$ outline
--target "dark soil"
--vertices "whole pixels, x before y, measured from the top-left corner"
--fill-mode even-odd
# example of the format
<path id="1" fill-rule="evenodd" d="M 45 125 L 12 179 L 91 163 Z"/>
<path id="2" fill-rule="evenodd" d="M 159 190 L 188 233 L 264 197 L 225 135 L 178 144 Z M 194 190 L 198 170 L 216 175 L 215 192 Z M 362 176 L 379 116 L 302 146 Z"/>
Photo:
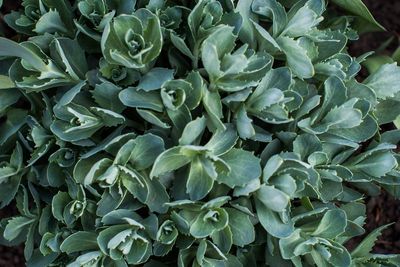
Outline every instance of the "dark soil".
<path id="1" fill-rule="evenodd" d="M 25 262 L 23 254 L 23 248 L 22 246 L 16 247 L 10 247 L 0 246 L 0 267 L 20 267 L 25 266 L 24 262 Z M 0 220 L 4 218 L 10 217 L 16 215 L 17 213 L 15 206 L 16 205 L 12 203 L 7 207 L 3 209 L 0 209 Z"/>
<path id="2" fill-rule="evenodd" d="M 396 223 L 385 231 L 375 247 L 375 251 L 379 253 L 393 253 L 400 254 L 400 200 L 395 200 L 387 194 L 384 194 L 378 198 L 374 198 L 370 199 L 367 205 L 367 213 L 369 217 L 367 221 L 366 228 L 367 231 L 371 231 L 379 226 L 390 223 L 394 222 Z"/>
<path id="3" fill-rule="evenodd" d="M 400 201 L 395 199 L 385 192 L 383 192 L 380 196 L 366 199 L 367 207 L 367 219 L 364 227 L 366 231 L 365 235 L 350 240 L 346 245 L 347 248 L 351 250 L 355 248 L 365 236 L 373 230 L 383 225 L 394 223 L 396 223 L 385 230 L 382 235 L 376 243 L 374 250 L 375 253 L 390 254 L 400 254 Z"/>
<path id="4" fill-rule="evenodd" d="M 390 55 L 399 45 L 400 31 L 400 1 L 388 0 L 364 0 L 377 20 L 388 30 L 387 32 L 373 33 L 366 34 L 360 37 L 360 40 L 351 45 L 350 50 L 352 55 L 357 56 L 369 51 L 377 50 L 381 46 L 383 42 L 394 36 L 393 41 L 384 49 L 379 52 Z M 365 227 L 367 233 L 382 225 L 394 222 L 396 223 L 384 232 L 374 249 L 375 253 L 400 253 L 400 201 L 394 199 L 383 191 L 382 196 L 366 199 L 368 216 Z M 22 247 L 11 248 L 0 246 L 0 267 L 18 267 L 25 266 Z M 0 13 L 7 14 L 11 10 L 16 9 L 21 1 L 18 0 L 5 0 Z M 0 210 L 0 219 L 15 215 L 15 209 L 11 207 Z M 0 17 L 0 28 L 2 28 L 7 36 L 12 36 L 12 32 L 6 27 L 2 21 L 2 17 Z M 354 248 L 360 241 L 364 237 L 360 237 L 353 240 L 346 245 L 350 248 Z"/>
<path id="5" fill-rule="evenodd" d="M 386 0 L 377 1 L 375 0 L 363 0 L 370 10 L 378 22 L 382 24 L 387 30 L 387 32 L 368 33 L 361 36 L 359 40 L 350 46 L 351 55 L 358 56 L 370 51 L 375 51 L 381 47 L 382 43 L 392 38 L 392 42 L 385 48 L 378 52 L 381 54 L 391 55 L 400 45 L 400 1 Z M 396 200 L 388 194 L 384 192 L 379 197 L 369 198 L 366 200 L 367 206 L 367 220 L 365 225 L 366 233 L 368 233 L 380 226 L 393 222 L 396 223 L 383 232 L 374 249 L 375 253 L 400 253 L 400 200 Z M 356 238 L 347 244 L 349 248 L 354 248 L 365 236 Z"/>
<path id="6" fill-rule="evenodd" d="M 21 267 L 25 266 L 24 262 L 23 253 L 23 248 L 22 246 L 10 248 L 8 247 L 0 246 L 0 266 L 3 267 Z"/>
<path id="7" fill-rule="evenodd" d="M 353 44 L 350 48 L 351 54 L 355 56 L 358 56 L 366 52 L 372 51 L 376 51 L 387 39 L 393 38 L 393 40 L 386 49 L 379 52 L 381 54 L 392 54 L 394 51 L 400 44 L 399 40 L 400 36 L 400 1 L 386 0 L 382 0 L 378 1 L 374 0 L 362 0 L 367 6 L 378 22 L 387 29 L 387 32 L 381 32 L 369 33 L 362 35 L 358 41 Z"/>

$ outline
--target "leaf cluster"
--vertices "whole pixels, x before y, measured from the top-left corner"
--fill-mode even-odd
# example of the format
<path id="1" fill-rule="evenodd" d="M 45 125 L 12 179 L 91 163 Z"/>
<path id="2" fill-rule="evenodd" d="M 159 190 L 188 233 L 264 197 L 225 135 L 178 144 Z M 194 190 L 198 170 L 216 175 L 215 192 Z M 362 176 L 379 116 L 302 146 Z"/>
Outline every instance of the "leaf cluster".
<path id="1" fill-rule="evenodd" d="M 6 23 L 19 34 L 15 39 L 0 37 L 0 208 L 16 204 L 18 215 L 0 221 L 0 243 L 12 246 L 24 243 L 27 266 L 110 267 L 145 266 L 214 267 L 293 266 L 388 267 L 400 265 L 400 256 L 374 254 L 371 248 L 385 226 L 371 233 L 353 250 L 349 251 L 345 245 L 351 238 L 364 234 L 363 225 L 366 219 L 365 196 L 377 196 L 383 188 L 398 199 L 400 195 L 400 156 L 397 149 L 400 138 L 400 130 L 385 131 L 400 115 L 400 67 L 395 63 L 379 64 L 365 80 L 359 77 L 361 65 L 372 53 L 355 58 L 347 52 L 347 43 L 357 39 L 361 24 L 370 29 L 381 28 L 360 0 L 200 0 L 196 1 L 160 0 L 23 0 L 21 8 L 5 16 Z"/>

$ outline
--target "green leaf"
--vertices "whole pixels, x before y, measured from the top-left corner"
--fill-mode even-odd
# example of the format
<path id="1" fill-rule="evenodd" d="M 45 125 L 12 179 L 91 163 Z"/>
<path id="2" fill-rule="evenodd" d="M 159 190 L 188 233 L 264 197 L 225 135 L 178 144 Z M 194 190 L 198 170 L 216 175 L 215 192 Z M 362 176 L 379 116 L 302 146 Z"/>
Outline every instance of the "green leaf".
<path id="1" fill-rule="evenodd" d="M 182 53 L 187 56 L 194 61 L 195 57 L 191 51 L 188 47 L 183 39 L 178 36 L 174 34 L 171 34 L 171 40 L 175 47 Z"/>
<path id="2" fill-rule="evenodd" d="M 294 223 L 290 219 L 284 222 L 278 213 L 274 212 L 261 202 L 256 199 L 256 209 L 258 218 L 261 224 L 268 233 L 275 237 L 280 238 L 285 238 L 289 236 L 293 233 L 294 229 Z"/>
<path id="3" fill-rule="evenodd" d="M 119 166 L 118 178 L 122 180 L 122 182 L 123 186 L 127 189 L 132 196 L 136 198 L 141 202 L 145 203 L 149 195 L 149 189 L 146 182 L 144 177 L 135 171 L 123 166 Z"/>
<path id="4" fill-rule="evenodd" d="M 269 107 L 273 106 L 271 105 L 277 104 L 283 101 L 284 99 L 284 95 L 282 91 L 278 89 L 274 88 L 267 89 L 265 90 L 261 93 L 258 89 L 262 87 L 257 87 L 256 91 L 254 93 L 250 98 L 248 101 L 248 104 L 250 108 L 258 111 L 262 111 Z"/>
<path id="5" fill-rule="evenodd" d="M 137 89 L 143 90 L 147 92 L 155 90 L 160 89 L 163 84 L 168 81 L 173 79 L 174 74 L 174 70 L 170 69 L 162 68 L 153 68 L 141 78 L 139 83 L 137 87 Z"/>
<path id="6" fill-rule="evenodd" d="M 119 113 L 121 113 L 125 108 L 121 101 L 119 100 L 118 95 L 120 93 L 121 89 L 115 85 L 111 83 L 107 82 L 104 82 L 104 83 L 96 85 L 94 90 L 92 91 L 91 92 L 95 101 L 100 107 Z"/>
<path id="7" fill-rule="evenodd" d="M 56 219 L 60 221 L 64 221 L 64 210 L 68 203 L 72 200 L 67 192 L 59 192 L 53 197 L 52 202 L 52 211 L 53 215 Z"/>
<path id="8" fill-rule="evenodd" d="M 208 37 L 204 42 L 202 48 L 202 58 L 203 64 L 209 76 L 211 87 L 225 91 L 232 92 L 239 91 L 247 87 L 256 85 L 258 82 L 270 68 L 270 64 L 272 63 L 272 58 L 267 53 L 261 52 L 254 53 L 253 51 L 248 50 L 246 45 L 242 46 L 232 53 L 236 37 L 233 33 L 233 27 L 224 26 L 219 28 Z"/>
<path id="9" fill-rule="evenodd" d="M 273 47 L 272 49 L 274 50 L 281 51 L 281 48 L 274 38 L 273 38 L 269 32 L 257 23 L 253 21 L 253 24 L 255 29 L 260 35 L 263 39 L 264 40 Z"/>
<path id="10" fill-rule="evenodd" d="M 8 221 L 8 222 L 4 230 L 4 238 L 5 238 L 10 241 L 13 240 L 19 236 L 19 235 L 28 230 L 29 226 L 36 220 L 31 218 L 20 216 L 19 217 L 15 217 Z"/>
<path id="11" fill-rule="evenodd" d="M 3 180 L 4 180 L 9 177 L 17 173 L 17 171 L 14 167 L 6 166 L 5 166 L 0 168 L 0 179 Z"/>
<path id="12" fill-rule="evenodd" d="M 141 108 L 150 109 L 158 112 L 162 112 L 164 108 L 159 94 L 155 92 L 147 92 L 139 91 L 135 88 L 130 87 L 121 91 L 119 94 L 119 98 L 120 100 L 125 106 L 137 108 Z"/>
<path id="13" fill-rule="evenodd" d="M 297 153 L 301 155 L 302 159 L 305 159 L 314 152 L 323 150 L 322 149 L 322 145 L 320 141 L 315 135 L 307 134 L 304 134 L 297 136 L 293 143 L 293 152 Z"/>
<path id="14" fill-rule="evenodd" d="M 334 3 L 345 10 L 360 17 L 364 19 L 369 23 L 373 24 L 375 26 L 379 29 L 384 31 L 386 29 L 376 21 L 368 9 L 362 1 L 363 0 L 332 0 L 333 4 Z"/>
<path id="15" fill-rule="evenodd" d="M 260 163 L 260 159 L 255 156 L 251 152 L 239 149 L 234 148 L 220 158 L 225 161 L 228 165 L 230 167 L 230 171 L 227 173 L 220 173 L 217 178 L 217 181 L 225 184 L 232 188 L 238 187 L 242 187 L 250 183 L 254 180 L 259 178 L 262 172 Z"/>
<path id="16" fill-rule="evenodd" d="M 238 133 L 241 138 L 246 139 L 253 137 L 256 133 L 255 129 L 252 125 L 253 120 L 248 117 L 245 107 L 245 105 L 241 105 L 239 109 L 235 115 L 236 117 L 236 125 Z"/>
<path id="17" fill-rule="evenodd" d="M 197 238 L 203 238 L 223 229 L 228 225 L 229 220 L 229 216 L 227 212 L 221 208 L 207 210 L 199 214 L 195 220 L 192 224 L 190 228 L 190 234 Z"/>
<path id="18" fill-rule="evenodd" d="M 208 90 L 204 90 L 203 103 L 203 104 L 208 116 L 207 117 L 214 129 L 216 129 L 219 131 L 224 131 L 226 128 L 222 122 L 221 119 L 223 117 L 222 112 L 222 104 L 220 96 L 217 92 L 211 92 Z"/>
<path id="19" fill-rule="evenodd" d="M 393 155 L 389 152 L 383 152 L 379 153 L 375 153 L 358 163 L 354 165 L 354 168 L 358 170 L 362 171 L 369 175 L 376 177 L 381 177 L 383 176 L 391 170 L 397 165 L 397 162 Z"/>
<path id="20" fill-rule="evenodd" d="M 211 174 L 206 170 L 211 167 L 211 171 L 215 173 L 215 168 L 209 160 L 205 159 L 200 159 L 200 156 L 191 161 L 190 170 L 186 186 L 186 191 L 189 195 L 191 200 L 199 200 L 205 197 L 211 190 L 213 186 L 215 177 L 211 176 L 215 174 Z"/>
<path id="21" fill-rule="evenodd" d="M 128 0 L 124 1 L 114 0 L 110 0 L 106 2 L 108 3 L 107 4 L 110 9 L 118 11 L 117 12 L 117 14 L 131 14 L 135 11 L 134 7 L 135 7 L 137 1 L 135 0 Z"/>
<path id="22" fill-rule="evenodd" d="M 295 13 L 289 20 L 282 34 L 283 35 L 294 38 L 306 35 L 310 31 L 320 23 L 323 19 L 320 15 L 314 11 L 309 1 Z"/>
<path id="23" fill-rule="evenodd" d="M 151 124 L 161 128 L 166 129 L 170 128 L 170 125 L 169 125 L 165 122 L 162 121 L 156 113 L 147 110 L 141 109 L 137 109 L 138 114 L 145 120 Z"/>
<path id="24" fill-rule="evenodd" d="M 270 1 L 260 0 L 255 0 L 252 4 L 252 11 L 257 14 L 261 15 L 262 17 L 266 17 L 272 21 L 273 21 L 273 36 L 278 36 L 283 31 L 287 24 L 287 15 L 285 9 L 280 2 L 279 2 L 275 0 Z"/>
<path id="25" fill-rule="evenodd" d="M 146 183 L 149 191 L 148 190 L 148 195 L 146 201 L 146 205 L 149 207 L 150 211 L 161 213 L 165 213 L 168 209 L 165 204 L 166 203 L 170 202 L 170 198 L 167 192 L 165 187 L 158 179 L 154 179 L 152 180 L 146 179 Z"/>
<path id="26" fill-rule="evenodd" d="M 36 55 L 33 51 L 15 42 L 5 38 L 1 37 L 0 38 L 0 56 L 2 56 L 17 57 L 22 59 L 29 63 L 31 66 L 35 66 L 38 70 L 45 71 L 47 70 L 47 67 L 40 56 Z"/>
<path id="27" fill-rule="evenodd" d="M 221 155 L 231 150 L 234 146 L 237 141 L 238 137 L 234 128 L 232 125 L 227 125 L 224 130 L 217 131 L 210 139 L 206 145 L 205 144 L 205 148 L 206 148 L 213 152 L 214 155 Z"/>
<path id="28" fill-rule="evenodd" d="M 2 208 L 8 205 L 14 198 L 17 193 L 18 190 L 21 182 L 22 176 L 22 174 L 17 174 L 11 177 L 6 177 L 6 182 L 4 182 L 3 177 L 1 177 L 3 181 L 1 182 L 0 191 L 0 208 Z M 0 170 L 3 172 L 7 172 L 6 171 L 6 169 L 1 168 Z M 6 175 L 10 175 L 11 173 L 9 169 L 6 174 Z M 12 173 L 15 173 L 15 169 L 14 172 Z"/>
<path id="29" fill-rule="evenodd" d="M 79 231 L 67 237 L 62 243 L 60 247 L 60 250 L 68 254 L 85 251 L 92 250 L 96 250 L 98 249 L 97 240 L 97 234 L 93 232 L 91 232 Z"/>
<path id="30" fill-rule="evenodd" d="M 221 196 L 210 200 L 201 206 L 201 210 L 202 209 L 219 208 L 228 203 L 231 199 L 231 197 L 229 196 Z"/>
<path id="31" fill-rule="evenodd" d="M 27 111 L 20 109 L 10 109 L 7 113 L 7 119 L 4 124 L 3 122 L 0 126 L 0 146 L 20 130 L 20 128 L 24 125 L 26 121 Z"/>
<path id="32" fill-rule="evenodd" d="M 244 42 L 250 44 L 251 47 L 255 47 L 255 42 L 256 40 L 253 28 L 252 21 L 253 20 L 254 20 L 256 16 L 252 12 L 251 8 L 252 0 L 239 0 L 236 6 L 236 11 L 241 15 L 243 19 L 243 23 L 241 29 L 239 33 L 239 38 Z"/>
<path id="33" fill-rule="evenodd" d="M 298 41 L 288 37 L 281 37 L 277 39 L 277 42 L 282 49 L 286 55 L 287 59 L 287 63 L 295 75 L 302 79 L 305 79 L 313 77 L 315 73 L 313 65 L 306 51 L 300 46 Z"/>
<path id="34" fill-rule="evenodd" d="M 330 210 L 326 212 L 321 220 L 318 225 L 318 226 L 312 234 L 312 235 L 325 238 L 333 239 L 344 232 L 346 228 L 347 224 L 346 220 L 347 220 L 346 214 L 344 211 L 337 209 L 333 210 Z"/>
<path id="35" fill-rule="evenodd" d="M 220 66 L 222 57 L 229 53 L 233 50 L 234 46 L 235 37 L 233 34 L 233 28 L 225 26 L 225 27 L 220 28 L 210 36 L 207 39 L 203 44 L 202 53 L 202 60 L 205 68 L 210 76 L 211 80 L 217 79 L 223 75 L 223 73 L 220 68 Z"/>
<path id="36" fill-rule="evenodd" d="M 221 19 L 223 12 L 222 6 L 220 2 L 216 1 L 199 1 L 193 8 L 190 13 L 188 17 L 188 23 L 191 33 L 194 37 L 195 41 L 200 42 L 210 34 L 217 29 L 216 25 Z"/>
<path id="37" fill-rule="evenodd" d="M 167 245 L 171 244 L 175 241 L 178 236 L 179 233 L 173 221 L 169 220 L 167 220 L 161 225 L 157 233 L 157 241 L 159 241 L 163 244 L 167 244 Z"/>
<path id="38" fill-rule="evenodd" d="M 51 9 L 57 10 L 59 12 L 60 16 L 67 27 L 70 31 L 72 31 L 74 27 L 73 18 L 72 8 L 69 2 L 64 0 L 60 1 L 43 0 L 44 3 Z"/>
<path id="39" fill-rule="evenodd" d="M 190 162 L 191 158 L 181 152 L 182 147 L 174 147 L 172 148 L 167 150 L 160 154 L 157 158 L 154 164 L 150 174 L 150 177 L 158 177 L 163 174 L 176 170 L 184 166 Z"/>
<path id="40" fill-rule="evenodd" d="M 3 89 L 5 89 L 14 88 L 15 86 L 14 82 L 7 76 L 4 75 L 0 75 L 0 90 Z"/>
<path id="41" fill-rule="evenodd" d="M 387 100 L 383 100 L 379 103 L 377 105 L 374 113 L 376 117 L 379 124 L 380 125 L 390 123 L 396 120 L 397 118 L 400 114 L 400 101 L 389 99 L 385 99 Z"/>
<path id="42" fill-rule="evenodd" d="M 151 134 L 147 134 L 142 136 L 138 136 L 135 140 L 135 144 L 134 148 L 131 152 L 130 157 L 130 161 L 135 168 L 135 169 L 140 170 L 145 169 L 151 167 L 154 162 L 159 155 L 164 151 L 164 140 L 159 137 L 155 135 Z"/>
<path id="43" fill-rule="evenodd" d="M 37 22 L 34 31 L 38 33 L 38 34 L 51 33 L 67 33 L 68 31 L 61 18 L 58 11 L 51 9 L 49 11 L 42 16 L 40 18 Z"/>
<path id="44" fill-rule="evenodd" d="M 105 125 L 103 126 L 110 127 L 117 126 L 125 121 L 125 118 L 121 115 L 117 113 L 110 110 L 104 109 L 102 108 L 92 107 L 91 110 L 96 115 L 101 118 L 102 122 Z"/>
<path id="45" fill-rule="evenodd" d="M 273 186 L 262 185 L 256 193 L 257 199 L 270 209 L 276 212 L 281 212 L 285 211 L 285 210 L 288 205 L 290 199 L 288 195 L 281 191 L 273 187 Z"/>
<path id="46" fill-rule="evenodd" d="M 396 119 L 395 121 L 394 119 L 394 123 L 398 130 L 399 128 L 400 130 L 400 114 Z"/>
<path id="47" fill-rule="evenodd" d="M 349 108 L 343 106 L 341 107 L 332 109 L 321 122 L 323 124 L 329 125 L 330 128 L 352 128 L 357 126 L 361 124 L 362 119 L 362 115 L 360 111 L 355 109 Z"/>
<path id="48" fill-rule="evenodd" d="M 375 55 L 377 56 L 372 56 L 368 58 L 362 63 L 367 69 L 369 74 L 376 72 L 382 65 L 394 63 L 395 62 L 391 57 L 384 55 Z"/>
<path id="49" fill-rule="evenodd" d="M 227 253 L 231 250 L 233 242 L 232 232 L 230 228 L 231 227 L 225 227 L 225 228 L 219 231 L 213 233 L 211 237 L 213 242 L 223 253 Z"/>
<path id="50" fill-rule="evenodd" d="M 189 145 L 196 141 L 202 134 L 206 127 L 206 117 L 202 116 L 188 123 L 185 127 L 179 140 L 179 144 L 182 145 Z"/>
<path id="51" fill-rule="evenodd" d="M 229 215 L 229 226 L 232 232 L 233 244 L 242 247 L 252 243 L 255 239 L 255 231 L 251 221 L 249 215 L 235 209 L 227 208 L 227 211 Z"/>
<path id="52" fill-rule="evenodd" d="M 163 87 L 160 92 L 161 98 L 165 107 L 170 110 L 177 110 L 182 107 L 185 102 L 186 98 L 186 94 L 189 93 L 190 89 L 190 85 L 188 82 L 181 80 L 172 80 L 174 81 L 169 81 L 163 84 Z"/>
<path id="53" fill-rule="evenodd" d="M 352 258 L 360 258 L 366 256 L 368 256 L 372 250 L 378 238 L 382 233 L 382 231 L 389 227 L 392 224 L 387 224 L 389 225 L 384 225 L 374 230 L 366 237 L 359 244 L 351 253 Z"/>
<path id="54" fill-rule="evenodd" d="M 107 24 L 102 35 L 101 44 L 101 48 L 104 56 L 107 61 L 112 64 L 120 65 L 133 69 L 142 70 L 149 64 L 158 57 L 162 49 L 163 41 L 159 17 L 157 16 L 146 9 L 140 9 L 135 15 L 131 14 L 127 15 L 120 15 L 112 19 L 110 23 Z"/>
<path id="55" fill-rule="evenodd" d="M 4 90 L 0 90 L 0 113 L 4 113 L 10 106 L 16 103 L 17 103 L 21 96 L 21 93 L 18 91 L 14 89 L 2 89 Z"/>
<path id="56" fill-rule="evenodd" d="M 400 67 L 395 63 L 391 64 L 387 64 L 383 65 L 375 72 L 368 77 L 363 83 L 372 89 L 373 89 L 377 96 L 377 97 L 382 99 L 391 98 L 397 93 L 400 92 Z"/>

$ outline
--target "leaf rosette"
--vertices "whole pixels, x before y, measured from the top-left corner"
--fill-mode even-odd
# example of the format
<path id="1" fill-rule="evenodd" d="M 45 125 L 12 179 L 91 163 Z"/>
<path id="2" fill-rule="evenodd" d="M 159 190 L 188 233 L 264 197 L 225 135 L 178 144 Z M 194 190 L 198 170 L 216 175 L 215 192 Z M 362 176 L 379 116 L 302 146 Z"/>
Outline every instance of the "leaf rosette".
<path id="1" fill-rule="evenodd" d="M 146 262 L 151 253 L 151 242 L 144 235 L 141 231 L 139 227 L 131 226 L 112 226 L 107 229 L 99 233 L 99 243 L 100 247 L 104 253 L 108 254 L 113 260 L 118 260 L 125 259 L 128 264 L 138 264 Z"/>
<path id="2" fill-rule="evenodd" d="M 23 175 L 23 153 L 21 145 L 17 143 L 15 148 L 10 156 L 9 161 L 0 161 L 0 194 L 1 192 L 0 201 L 0 207 L 3 207 L 9 204 L 15 196 L 17 192 L 20 185 L 21 179 Z"/>
<path id="3" fill-rule="evenodd" d="M 11 57 L 18 57 L 10 68 L 9 73 L 10 77 L 17 86 L 28 91 L 39 91 L 59 86 L 63 86 L 77 84 L 85 75 L 88 67 L 84 56 L 84 53 L 76 41 L 66 38 L 50 38 L 39 40 L 45 44 L 28 41 L 19 44 L 4 38 L 0 38 L 0 46 L 1 48 L 0 55 Z"/>
<path id="4" fill-rule="evenodd" d="M 138 70 L 143 70 L 160 55 L 163 44 L 163 40 L 159 18 L 148 10 L 146 9 L 140 9 L 136 11 L 134 15 L 120 15 L 116 17 L 106 26 L 102 36 L 101 43 L 102 51 L 105 58 L 109 63 L 119 65 Z"/>
<path id="5" fill-rule="evenodd" d="M 347 249 L 336 239 L 341 235 L 345 233 L 347 222 L 347 217 L 345 211 L 334 209 L 325 212 L 322 217 L 316 210 L 314 217 L 317 213 L 320 219 L 313 227 L 307 227 L 307 223 L 312 226 L 312 218 L 304 214 L 298 222 L 298 229 L 290 236 L 279 241 L 280 248 L 283 259 L 289 259 L 293 262 L 302 261 L 310 262 L 310 264 L 314 263 L 320 266 L 326 264 L 330 264 L 336 266 L 350 266 L 351 262 L 351 258 Z M 300 259 L 305 256 L 304 260 Z M 309 259 L 306 258 L 308 254 Z"/>
<path id="6" fill-rule="evenodd" d="M 102 252 L 110 257 L 113 261 L 122 261 L 128 264 L 133 264 L 137 265 L 146 262 L 152 253 L 152 244 L 150 234 L 143 223 L 151 227 L 157 220 L 154 215 L 149 217 L 144 220 L 140 218 L 137 214 L 129 212 L 128 210 L 117 210 L 112 212 L 103 218 L 103 222 L 109 226 L 104 230 L 100 232 L 97 238 L 98 244 Z"/>
<path id="7" fill-rule="evenodd" d="M 268 53 L 262 52 L 256 52 L 248 48 L 248 45 L 244 45 L 234 51 L 236 37 L 233 32 L 234 27 L 223 26 L 211 34 L 204 42 L 202 46 L 202 53 L 201 55 L 204 66 L 209 76 L 211 90 L 220 90 L 230 92 L 235 92 L 251 86 L 256 86 L 265 75 L 270 68 L 272 63 L 272 58 Z"/>
<path id="8" fill-rule="evenodd" d="M 52 122 L 51 129 L 54 134 L 62 140 L 70 142 L 75 142 L 88 139 L 99 130 L 103 127 L 110 127 L 119 125 L 125 121 L 124 117 L 112 111 L 95 107 L 88 109 L 80 105 L 71 102 L 68 106 L 61 107 L 55 110 L 56 120 Z"/>
<path id="9" fill-rule="evenodd" d="M 126 86 L 131 85 L 138 81 L 140 77 L 140 73 L 138 71 L 128 68 L 124 66 L 113 64 L 108 63 L 104 58 L 101 58 L 99 64 L 100 68 L 99 69 L 101 75 L 110 81 L 114 83 L 122 86 Z"/>
<path id="10" fill-rule="evenodd" d="M 79 21 L 75 21 L 75 24 L 80 31 L 87 36 L 99 42 L 101 41 L 101 34 L 104 30 L 107 24 L 108 24 L 115 14 L 115 11 L 108 12 L 109 10 L 107 3 L 103 0 L 86 0 L 78 2 L 78 9 L 82 16 Z"/>
<path id="11" fill-rule="evenodd" d="M 15 204 L 17 211 L 14 217 L 0 219 L 0 245 L 14 246 L 24 242 L 26 266 L 109 267 L 143 266 L 148 267 L 177 267 L 338 266 L 399 266 L 399 256 L 375 254 L 371 249 L 384 226 L 371 233 L 352 251 L 346 248 L 350 239 L 364 234 L 363 226 L 366 220 L 366 196 L 377 196 L 384 189 L 395 197 L 400 198 L 400 157 L 398 152 L 400 116 L 400 68 L 394 63 L 398 58 L 381 57 L 368 53 L 355 58 L 348 54 L 347 42 L 359 39 L 355 30 L 361 18 L 377 25 L 360 0 L 193 0 L 23 0 L 19 10 L 5 15 L 5 22 L 18 33 L 3 31 L 0 43 L 0 208 Z M 360 74 L 362 64 L 371 73 L 363 82 Z M 345 10 L 353 15 L 339 15 Z M 333 3 L 342 9 L 330 8 Z"/>
<path id="12" fill-rule="evenodd" d="M 188 19 L 189 25 L 194 41 L 200 43 L 209 35 L 216 30 L 216 26 L 220 21 L 224 13 L 223 8 L 220 2 L 216 0 L 201 0 L 195 6 L 190 14 Z"/>
<path id="13" fill-rule="evenodd" d="M 228 260 L 226 256 L 220 251 L 218 247 L 208 240 L 202 239 L 197 247 L 194 245 L 189 248 L 180 251 L 178 258 L 179 266 L 185 267 L 194 266 L 198 267 L 201 266 L 223 266 Z"/>
<path id="14" fill-rule="evenodd" d="M 54 34 L 55 33 L 65 36 L 73 36 L 75 31 L 72 19 L 73 19 L 72 8 L 69 2 L 64 0 L 57 1 L 53 0 L 23 0 L 22 2 L 23 10 L 18 11 L 14 11 L 11 13 L 6 15 L 4 19 L 9 26 L 18 32 L 29 35 L 32 35 L 48 33 Z"/>

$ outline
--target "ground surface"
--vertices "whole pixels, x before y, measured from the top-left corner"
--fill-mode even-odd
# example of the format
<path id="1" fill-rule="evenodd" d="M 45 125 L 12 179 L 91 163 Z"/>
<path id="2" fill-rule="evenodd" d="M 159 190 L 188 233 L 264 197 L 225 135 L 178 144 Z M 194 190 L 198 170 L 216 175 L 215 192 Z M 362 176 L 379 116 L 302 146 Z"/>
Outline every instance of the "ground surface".
<path id="1" fill-rule="evenodd" d="M 366 34 L 361 37 L 359 41 L 355 42 L 351 47 L 352 55 L 357 56 L 369 51 L 378 49 L 382 44 L 386 40 L 393 36 L 394 40 L 383 53 L 390 53 L 394 51 L 400 44 L 398 39 L 400 38 L 400 1 L 386 0 L 382 0 L 378 1 L 374 0 L 363 0 L 373 14 L 377 21 L 383 25 L 387 30 L 387 32 L 376 33 L 372 33 Z"/>
<path id="2" fill-rule="evenodd" d="M 400 46 L 400 1 L 386 0 L 363 0 L 376 18 L 388 31 L 380 33 L 371 33 L 361 36 L 360 40 L 351 45 L 350 50 L 352 55 L 357 56 L 369 51 L 376 50 L 381 46 L 383 42 L 393 37 L 393 40 L 386 49 L 380 52 L 385 54 L 390 55 Z M 379 197 L 371 198 L 367 200 L 367 210 L 368 218 L 365 226 L 367 233 L 382 225 L 394 222 L 397 223 L 385 231 L 373 250 L 378 253 L 400 253 L 400 200 L 396 200 L 384 193 Z M 352 241 L 348 246 L 353 248 L 359 241 L 361 237 Z"/>
<path id="3" fill-rule="evenodd" d="M 353 44 L 350 48 L 353 56 L 357 56 L 369 51 L 378 49 L 383 42 L 392 36 L 396 36 L 393 41 L 383 52 L 389 54 L 393 52 L 399 45 L 400 31 L 400 1 L 388 0 L 364 0 L 376 18 L 388 31 L 383 33 L 372 33 L 362 36 L 359 41 Z M 400 202 L 383 193 L 380 197 L 367 199 L 367 210 L 368 218 L 365 226 L 368 233 L 378 227 L 387 223 L 396 222 L 392 227 L 386 230 L 374 249 L 378 253 L 400 253 Z M 24 266 L 23 251 L 23 247 L 9 248 L 0 246 L 0 267 L 17 267 Z M 18 6 L 18 0 L 5 0 L 1 13 L 6 13 Z M 10 207 L 0 211 L 0 219 L 6 217 L 13 216 L 14 210 Z M 351 241 L 348 247 L 354 247 L 362 237 Z M 2 29 L 5 25 L 0 21 Z"/>

